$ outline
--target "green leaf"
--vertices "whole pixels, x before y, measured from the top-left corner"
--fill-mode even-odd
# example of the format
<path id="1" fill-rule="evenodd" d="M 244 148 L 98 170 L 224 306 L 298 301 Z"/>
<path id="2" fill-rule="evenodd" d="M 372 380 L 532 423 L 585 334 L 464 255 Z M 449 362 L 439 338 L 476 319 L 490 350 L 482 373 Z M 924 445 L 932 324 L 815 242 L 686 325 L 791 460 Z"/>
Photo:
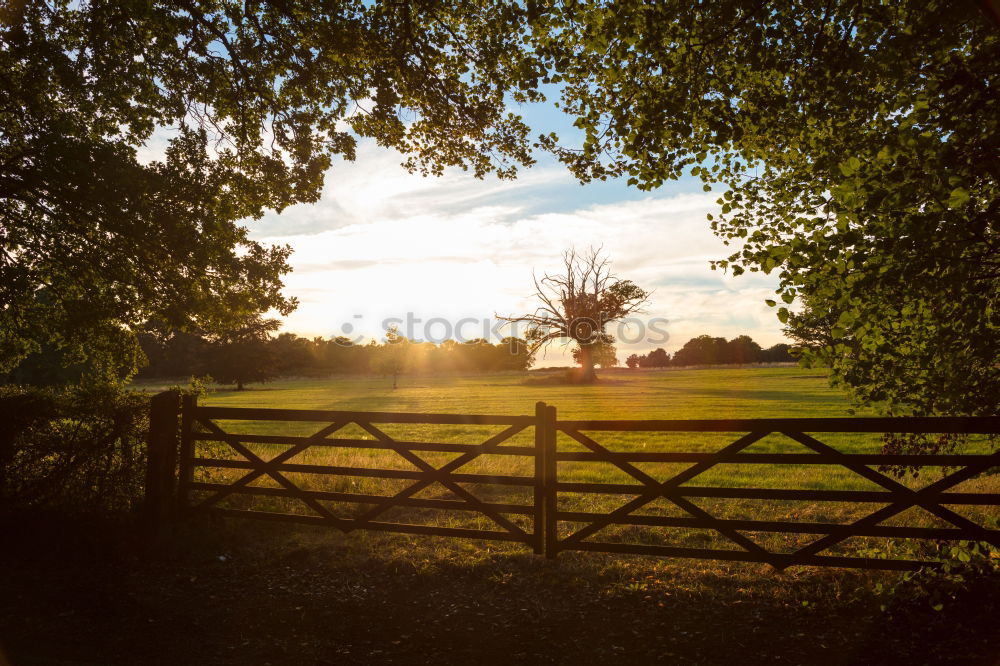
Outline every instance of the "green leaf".
<path id="1" fill-rule="evenodd" d="M 857 157 L 852 157 L 844 161 L 839 164 L 839 169 L 844 176 L 849 177 L 855 174 L 860 169 L 861 163 Z"/>
<path id="2" fill-rule="evenodd" d="M 948 207 L 954 209 L 961 208 L 969 201 L 970 197 L 969 192 L 963 188 L 959 187 L 952 190 L 949 196 L 948 203 Z"/>
<path id="3" fill-rule="evenodd" d="M 855 312 L 851 310 L 844 310 L 837 319 L 837 326 L 841 327 L 848 328 L 856 321 L 857 316 Z"/>

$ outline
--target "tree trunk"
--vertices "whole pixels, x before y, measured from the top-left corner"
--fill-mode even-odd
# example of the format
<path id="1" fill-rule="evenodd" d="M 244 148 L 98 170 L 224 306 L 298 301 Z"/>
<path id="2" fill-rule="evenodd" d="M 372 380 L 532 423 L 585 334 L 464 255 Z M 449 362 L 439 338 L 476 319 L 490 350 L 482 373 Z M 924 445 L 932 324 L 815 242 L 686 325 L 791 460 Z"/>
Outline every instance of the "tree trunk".
<path id="1" fill-rule="evenodd" d="M 580 344 L 580 360 L 581 368 L 580 383 L 591 383 L 595 382 L 597 378 L 595 369 L 592 345 Z"/>
<path id="2" fill-rule="evenodd" d="M 242 380 L 238 379 L 236 380 L 237 386 L 237 390 L 239 391 L 243 391 L 244 389 L 244 384 Z"/>
<path id="3" fill-rule="evenodd" d="M 398 372 L 394 371 L 393 374 L 393 389 L 397 389 L 397 382 Z"/>

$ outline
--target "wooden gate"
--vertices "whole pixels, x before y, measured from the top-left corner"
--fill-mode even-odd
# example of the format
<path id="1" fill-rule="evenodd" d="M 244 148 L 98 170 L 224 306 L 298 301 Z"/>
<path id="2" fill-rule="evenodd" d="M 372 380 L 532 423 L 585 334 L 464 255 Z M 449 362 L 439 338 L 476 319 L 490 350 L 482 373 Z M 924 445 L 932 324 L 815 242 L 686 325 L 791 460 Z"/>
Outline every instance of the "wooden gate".
<path id="1" fill-rule="evenodd" d="M 987 542 L 1000 549 L 1000 491 L 974 492 L 955 488 L 1000 465 L 1000 451 L 975 454 L 848 454 L 822 442 L 819 436 L 843 433 L 948 433 L 962 435 L 1000 435 L 1000 418 L 832 418 L 718 420 L 558 420 L 555 407 L 539 403 L 533 416 L 456 415 L 207 407 L 186 396 L 180 411 L 176 393 L 154 398 L 146 515 L 160 518 L 172 512 L 162 505 L 176 495 L 174 507 L 183 515 L 209 512 L 232 516 L 325 525 L 347 532 L 359 529 L 519 542 L 549 557 L 571 550 L 762 562 L 779 569 L 802 565 L 914 570 L 933 561 L 825 553 L 851 537 Z M 720 484 L 691 484 L 721 465 L 837 466 L 875 485 L 876 490 L 742 487 Z M 727 518 L 704 508 L 703 502 L 712 500 L 879 505 L 845 522 Z M 735 439 L 715 451 L 617 450 L 599 440 L 632 431 L 652 436 L 670 433 L 719 433 Z M 618 526 L 706 530 L 730 548 L 595 540 L 601 531 Z M 398 424 L 492 428 L 489 434 L 474 442 L 409 441 L 385 432 Z M 406 465 L 406 469 L 297 462 L 296 458 L 313 450 L 349 450 L 388 453 Z M 326 479 L 363 478 L 403 484 L 388 494 L 304 488 L 295 478 L 314 474 Z M 390 521 L 385 515 L 403 507 L 427 514 L 458 512 L 474 515 L 484 527 Z M 583 466 L 595 464 L 612 465 L 629 483 L 582 481 L 566 477 L 559 464 Z M 915 489 L 882 471 L 886 466 L 935 467 L 946 469 L 938 478 Z M 316 426 L 307 435 L 243 433 L 238 424 L 279 422 Z M 521 460 L 521 474 L 469 472 L 463 468 L 499 455 Z M 223 505 L 241 496 L 296 502 L 297 512 Z M 813 540 L 784 551 L 764 545 L 750 534 L 804 535 Z M 802 453 L 746 451 L 770 435 L 779 435 L 802 448 Z M 599 511 L 573 510 L 573 499 L 610 496 L 617 507 Z M 937 526 L 898 524 L 911 508 L 923 509 L 941 523 Z M 639 467 L 648 463 L 683 465 L 661 479 Z M 681 515 L 651 515 L 637 512 L 661 500 Z M 986 520 L 974 521 L 954 509 L 965 505 L 986 510 Z M 229 455 L 203 455 L 199 448 L 208 443 L 224 447 Z M 447 491 L 449 498 L 418 496 L 433 485 Z M 203 478 L 205 470 L 226 470 L 230 479 Z M 508 499 L 511 488 L 524 491 L 519 502 Z M 330 505 L 358 507 L 349 516 Z M 503 488 L 501 501 L 482 495 Z M 343 436 L 348 426 L 364 436 Z"/>
<path id="2" fill-rule="evenodd" d="M 522 542 L 541 552 L 540 522 L 534 514 L 539 503 L 517 504 L 484 501 L 460 484 L 520 486 L 539 492 L 538 476 L 463 474 L 460 469 L 483 457 L 500 455 L 537 458 L 535 446 L 504 445 L 534 424 L 532 417 L 256 409 L 198 406 L 192 397 L 184 399 L 179 494 L 183 511 L 214 511 L 222 514 L 328 525 L 347 532 L 359 529 Z M 497 426 L 501 429 L 476 444 L 401 441 L 384 432 L 385 424 Z M 354 466 L 315 465 L 289 462 L 313 447 L 392 451 L 413 469 L 391 469 Z M 297 474 L 405 480 L 405 487 L 390 495 L 304 490 L 288 477 Z M 488 517 L 495 529 L 477 529 L 380 521 L 379 517 L 397 507 L 469 512 Z M 263 435 L 224 431 L 216 421 L 266 421 L 323 423 L 319 429 L 307 436 Z M 294 499 L 312 511 L 306 514 L 266 512 L 219 507 L 221 501 L 235 494 Z M 223 484 L 193 480 L 196 468 L 234 469 L 246 472 L 237 480 Z M 200 441 L 225 442 L 241 459 L 206 458 L 196 455 L 196 443 Z M 352 517 L 336 516 L 323 502 L 350 503 L 369 507 Z M 455 499 L 416 498 L 417 494 L 436 483 L 450 491 Z M 267 461 L 249 448 L 248 444 L 287 446 Z M 351 425 L 359 426 L 370 438 L 338 437 L 338 432 Z M 424 459 L 427 453 L 458 454 L 444 463 L 433 464 Z M 264 476 L 274 481 L 278 487 L 256 487 L 249 485 Z M 531 517 L 529 529 L 511 519 L 512 514 Z M 209 495 L 192 502 L 192 493 L 208 491 Z"/>
<path id="3" fill-rule="evenodd" d="M 566 435 L 586 448 L 587 452 L 559 452 L 551 442 L 547 447 L 546 470 L 549 525 L 545 551 L 551 556 L 564 550 L 632 553 L 706 559 L 765 562 L 780 570 L 793 565 L 809 565 L 911 570 L 927 563 L 921 561 L 818 554 L 852 537 L 873 537 L 985 541 L 1000 548 L 1000 530 L 987 529 L 944 505 L 1000 506 L 1000 493 L 945 492 L 994 466 L 1000 466 L 1000 451 L 983 455 L 931 455 L 843 454 L 807 433 L 939 433 L 984 434 L 997 432 L 1000 420 L 993 418 L 833 418 L 643 421 L 556 421 L 554 409 L 549 416 L 548 430 Z M 880 487 L 878 491 L 725 487 L 688 484 L 720 464 L 763 465 L 833 465 L 842 467 Z M 711 498 L 877 504 L 883 506 L 847 524 L 717 518 L 689 498 Z M 716 452 L 613 452 L 582 431 L 663 433 L 668 432 L 746 432 Z M 610 524 L 710 529 L 740 549 L 734 550 L 614 543 L 586 540 Z M 558 481 L 557 462 L 609 462 L 639 483 L 635 484 L 577 483 Z M 634 495 L 633 499 L 606 513 L 558 511 L 558 492 Z M 955 469 L 920 489 L 912 489 L 871 466 L 949 467 Z M 820 535 L 816 540 L 786 553 L 770 551 L 743 533 L 760 532 Z M 773 433 L 779 433 L 807 449 L 807 453 L 745 453 L 745 449 Z M 919 527 L 882 524 L 913 507 L 919 507 L 947 523 L 950 527 Z M 687 463 L 691 465 L 659 481 L 635 466 L 638 462 Z M 635 511 L 662 497 L 687 515 L 673 517 L 636 515 Z M 558 525 L 562 520 L 585 524 L 561 539 L 558 535 Z"/>

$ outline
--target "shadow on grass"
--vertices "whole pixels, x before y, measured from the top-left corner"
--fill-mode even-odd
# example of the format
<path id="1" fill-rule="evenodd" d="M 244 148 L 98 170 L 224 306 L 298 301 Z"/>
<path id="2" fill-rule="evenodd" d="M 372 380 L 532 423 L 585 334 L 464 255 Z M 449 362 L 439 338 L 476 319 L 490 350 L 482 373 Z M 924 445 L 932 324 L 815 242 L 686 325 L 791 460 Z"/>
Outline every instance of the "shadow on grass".
<path id="1" fill-rule="evenodd" d="M 793 404 L 797 407 L 803 403 L 823 403 L 828 399 L 821 395 L 812 396 L 807 393 L 785 389 L 770 389 L 748 388 L 738 386 L 731 388 L 699 387 L 695 389 L 685 389 L 685 392 L 699 395 L 732 400 L 737 399 L 756 402 L 781 402 L 784 408 Z"/>
<path id="2" fill-rule="evenodd" d="M 229 521 L 186 524 L 171 534 L 146 542 L 122 527 L 37 520 L 7 527 L 15 538 L 0 570 L 0 640 L 12 664 L 460 664 L 650 664 L 797 663 L 802 664 L 993 663 L 1000 636 L 995 620 L 998 589 L 978 589 L 934 612 L 927 604 L 894 608 L 890 622 L 870 591 L 874 584 L 891 580 L 896 574 L 798 568 L 782 575 L 756 565 L 565 553 L 553 562 L 506 544 L 375 534 L 340 535 L 325 529 Z"/>
<path id="3" fill-rule="evenodd" d="M 611 379 L 600 374 L 594 381 L 586 382 L 580 380 L 577 373 L 568 372 L 551 374 L 535 377 L 527 377 L 519 383 L 524 386 L 538 387 L 551 386 L 588 388 L 592 387 L 596 388 L 623 385 L 633 385 L 634 381 L 619 379 Z"/>

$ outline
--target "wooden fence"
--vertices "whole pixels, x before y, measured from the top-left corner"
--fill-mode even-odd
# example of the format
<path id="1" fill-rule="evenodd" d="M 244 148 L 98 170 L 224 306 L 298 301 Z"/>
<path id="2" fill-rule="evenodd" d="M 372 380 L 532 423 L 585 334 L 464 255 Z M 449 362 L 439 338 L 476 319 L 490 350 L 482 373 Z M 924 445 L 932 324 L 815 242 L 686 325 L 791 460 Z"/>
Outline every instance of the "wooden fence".
<path id="1" fill-rule="evenodd" d="M 534 416 L 495 416 L 234 408 L 199 406 L 194 398 L 169 392 L 153 398 L 146 514 L 152 521 L 203 512 L 262 519 L 326 525 L 348 532 L 358 529 L 520 542 L 549 557 L 571 550 L 762 562 L 781 570 L 792 565 L 806 565 L 911 570 L 927 565 L 929 561 L 821 554 L 850 537 L 985 541 L 1000 548 L 1000 530 L 984 527 L 948 507 L 975 504 L 993 511 L 1000 507 L 1000 492 L 955 492 L 954 487 L 1000 465 L 1000 450 L 990 454 L 845 454 L 816 438 L 821 433 L 903 433 L 1000 434 L 1000 417 L 723 419 L 717 420 L 558 420 L 556 408 L 539 402 Z M 880 490 L 832 490 L 726 487 L 688 484 L 719 464 L 839 466 L 875 484 Z M 698 498 L 879 504 L 879 508 L 846 524 L 718 518 L 689 499 Z M 715 452 L 649 451 L 616 451 L 598 441 L 606 433 L 744 433 Z M 602 528 L 621 526 L 709 529 L 739 549 L 703 548 L 591 540 Z M 412 465 L 410 470 L 303 464 L 289 461 L 314 446 L 391 451 Z M 499 431 L 476 443 L 403 441 L 386 434 L 385 424 L 495 426 Z M 391 495 L 306 490 L 289 478 L 293 473 L 402 480 L 408 485 Z M 472 512 L 490 519 L 493 530 L 387 521 L 379 518 L 395 507 Z M 559 462 L 611 464 L 630 478 L 629 484 L 560 481 Z M 322 423 L 308 436 L 251 434 L 225 431 L 216 421 Z M 219 506 L 225 499 L 242 495 L 275 497 L 299 501 L 309 508 L 308 515 Z M 459 471 L 473 461 L 499 455 L 531 458 L 531 475 L 478 474 Z M 560 496 L 629 495 L 633 497 L 606 513 L 560 509 Z M 887 466 L 940 467 L 947 473 L 916 490 L 875 469 Z M 775 552 L 745 535 L 749 532 L 813 535 L 818 538 L 790 552 Z M 485 501 L 461 484 L 529 488 L 530 503 Z M 745 450 L 771 433 L 779 433 L 805 447 L 806 453 L 752 453 Z M 945 522 L 947 528 L 883 524 L 916 506 Z M 240 470 L 239 479 L 224 483 L 195 480 L 195 468 Z M 685 467 L 665 480 L 657 480 L 636 465 L 644 463 L 682 463 Z M 223 443 L 240 458 L 199 457 L 197 442 Z M 684 512 L 682 516 L 636 514 L 638 510 L 661 498 Z M 331 511 L 323 502 L 357 503 L 368 508 L 348 518 Z M 436 482 L 450 490 L 454 500 L 414 497 Z M 266 461 L 247 444 L 287 447 Z M 561 451 L 556 441 L 560 433 L 580 445 L 581 451 Z M 366 438 L 335 436 L 348 425 L 361 427 Z M 427 453 L 456 455 L 444 464 L 427 462 Z M 533 431 L 531 445 L 509 443 L 523 431 Z M 262 477 L 275 481 L 269 488 L 250 485 Z"/>

